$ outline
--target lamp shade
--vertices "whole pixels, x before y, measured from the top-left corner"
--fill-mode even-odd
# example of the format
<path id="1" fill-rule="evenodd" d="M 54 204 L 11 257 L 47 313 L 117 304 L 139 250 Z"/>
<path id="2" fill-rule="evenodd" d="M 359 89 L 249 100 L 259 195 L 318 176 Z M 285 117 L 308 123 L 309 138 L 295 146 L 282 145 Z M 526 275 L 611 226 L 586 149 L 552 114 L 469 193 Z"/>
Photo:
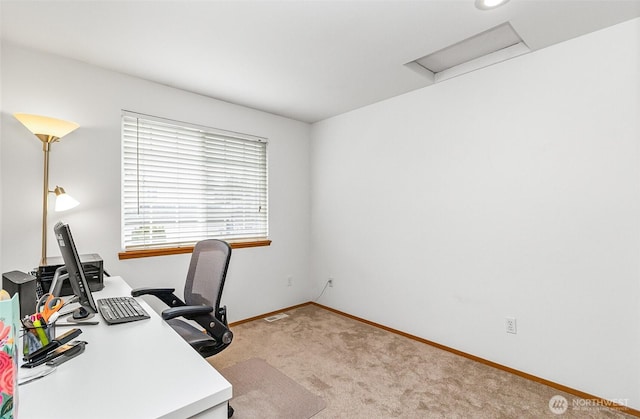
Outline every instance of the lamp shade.
<path id="1" fill-rule="evenodd" d="M 49 136 L 57 138 L 61 138 L 70 133 L 79 127 L 77 123 L 44 116 L 21 113 L 17 113 L 13 116 L 19 120 L 22 124 L 34 134 L 39 135 Z"/>
<path id="2" fill-rule="evenodd" d="M 79 202 L 72 197 L 67 194 L 62 187 L 56 186 L 55 190 L 56 198 L 55 205 L 54 209 L 56 212 L 65 211 L 79 205 Z"/>

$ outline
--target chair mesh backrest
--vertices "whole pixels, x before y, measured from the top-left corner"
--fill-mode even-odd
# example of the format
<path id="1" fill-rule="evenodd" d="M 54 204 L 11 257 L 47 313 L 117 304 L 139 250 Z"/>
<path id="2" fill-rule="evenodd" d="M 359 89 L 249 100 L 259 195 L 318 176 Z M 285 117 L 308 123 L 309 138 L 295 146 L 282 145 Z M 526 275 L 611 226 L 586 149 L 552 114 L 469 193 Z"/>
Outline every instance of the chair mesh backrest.
<path id="1" fill-rule="evenodd" d="M 231 254 L 231 249 L 227 242 L 212 239 L 198 242 L 195 246 L 192 255 L 185 285 L 184 293 L 185 303 L 188 305 L 206 305 L 214 307 L 216 313 L 219 306 L 228 266 Z"/>

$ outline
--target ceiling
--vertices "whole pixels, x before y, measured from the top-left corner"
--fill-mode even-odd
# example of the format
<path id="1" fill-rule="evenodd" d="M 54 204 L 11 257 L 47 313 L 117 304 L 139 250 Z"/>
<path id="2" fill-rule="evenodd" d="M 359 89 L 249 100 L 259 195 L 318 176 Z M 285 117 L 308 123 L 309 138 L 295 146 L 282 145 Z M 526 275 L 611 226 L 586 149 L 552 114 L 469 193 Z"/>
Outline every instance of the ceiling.
<path id="1" fill-rule="evenodd" d="M 532 51 L 640 16 L 640 1 L 512 0 L 500 8 L 485 11 L 475 8 L 474 0 L 370 1 L 191 1 L 60 1 L 0 0 L 1 41 L 56 54 L 196 93 L 306 122 L 314 122 L 431 84 L 431 79 L 409 68 L 405 64 L 508 21 Z"/>

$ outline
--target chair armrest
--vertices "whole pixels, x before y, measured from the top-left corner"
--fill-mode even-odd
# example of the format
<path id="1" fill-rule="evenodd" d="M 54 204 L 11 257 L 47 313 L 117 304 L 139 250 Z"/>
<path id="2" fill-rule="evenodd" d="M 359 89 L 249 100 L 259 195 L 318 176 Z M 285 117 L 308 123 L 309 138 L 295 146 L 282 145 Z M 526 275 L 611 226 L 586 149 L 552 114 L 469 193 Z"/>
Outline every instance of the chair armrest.
<path id="1" fill-rule="evenodd" d="M 177 317 L 184 317 L 188 319 L 192 319 L 196 316 L 209 314 L 213 311 L 213 307 L 202 305 L 198 306 L 184 306 L 174 307 L 167 309 L 162 312 L 162 319 L 167 320 Z"/>
<path id="2" fill-rule="evenodd" d="M 176 307 L 185 306 L 185 303 L 178 297 L 174 294 L 175 288 L 138 288 L 131 291 L 131 295 L 134 297 L 145 295 L 151 295 L 156 297 L 170 307 Z"/>
<path id="3" fill-rule="evenodd" d="M 164 294 L 171 294 L 176 290 L 173 288 L 136 288 L 131 291 L 131 296 L 136 297 L 143 295 L 152 295 L 156 296 Z"/>
<path id="4" fill-rule="evenodd" d="M 200 305 L 198 306 L 185 306 L 170 308 L 163 311 L 161 316 L 165 320 L 169 320 L 176 317 L 183 317 L 194 321 L 204 328 L 209 335 L 225 346 L 231 343 L 233 338 L 233 334 L 227 325 L 219 320 L 212 314 L 214 310 L 211 306 Z"/>

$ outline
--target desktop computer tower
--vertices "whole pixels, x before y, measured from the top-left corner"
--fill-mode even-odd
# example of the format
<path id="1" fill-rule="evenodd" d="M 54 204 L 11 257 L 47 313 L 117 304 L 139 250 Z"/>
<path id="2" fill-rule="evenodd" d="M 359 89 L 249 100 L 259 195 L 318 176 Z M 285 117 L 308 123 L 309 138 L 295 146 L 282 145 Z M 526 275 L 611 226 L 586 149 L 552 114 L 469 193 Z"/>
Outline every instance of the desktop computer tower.
<path id="1" fill-rule="evenodd" d="M 103 259 L 97 254 L 84 254 L 80 256 L 80 260 L 89 288 L 91 292 L 96 292 L 104 288 L 103 278 L 104 274 Z M 63 257 L 51 257 L 46 259 L 47 265 L 38 267 L 37 276 L 39 282 L 38 287 L 38 294 L 41 295 L 49 291 L 56 269 L 64 265 Z M 62 296 L 74 294 L 69 281 L 64 280 L 61 291 Z"/>
<path id="2" fill-rule="evenodd" d="M 34 313 L 37 299 L 36 294 L 36 278 L 29 274 L 18 271 L 11 271 L 2 274 L 2 288 L 6 290 L 12 297 L 17 293 L 19 295 L 20 313 L 20 318 L 23 318 Z"/>

